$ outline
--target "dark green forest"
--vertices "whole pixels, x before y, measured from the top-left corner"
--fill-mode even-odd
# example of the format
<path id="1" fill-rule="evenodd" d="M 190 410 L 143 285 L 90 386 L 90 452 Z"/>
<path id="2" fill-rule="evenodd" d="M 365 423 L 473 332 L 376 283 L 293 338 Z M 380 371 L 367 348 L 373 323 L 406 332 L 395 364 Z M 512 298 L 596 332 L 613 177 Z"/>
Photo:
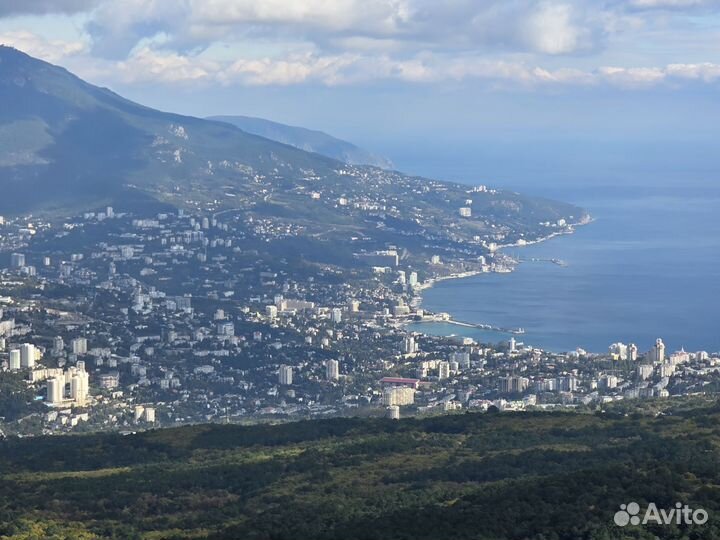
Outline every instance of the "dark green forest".
<path id="1" fill-rule="evenodd" d="M 400 421 L 347 418 L 252 426 L 202 425 L 152 431 L 129 435 L 105 434 L 6 440 L 0 443 L 0 538 L 131 538 L 286 539 L 523 539 L 546 540 L 606 539 L 720 539 L 720 406 L 708 404 L 694 408 L 679 408 L 662 414 L 611 412 L 591 414 L 557 413 L 470 413 Z M 711 519 L 703 526 L 616 526 L 612 519 L 620 504 L 632 501 L 670 509 L 677 501 L 707 510 Z"/>

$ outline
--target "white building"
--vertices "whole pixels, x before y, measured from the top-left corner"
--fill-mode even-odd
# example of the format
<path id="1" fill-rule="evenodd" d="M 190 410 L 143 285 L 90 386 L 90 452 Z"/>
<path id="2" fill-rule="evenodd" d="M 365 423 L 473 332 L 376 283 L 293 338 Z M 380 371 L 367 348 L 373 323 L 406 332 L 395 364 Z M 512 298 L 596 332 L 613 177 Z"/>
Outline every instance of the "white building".
<path id="1" fill-rule="evenodd" d="M 72 340 L 71 345 L 72 343 L 72 348 L 73 354 L 79 355 L 83 354 L 87 354 L 88 347 L 87 343 L 87 339 L 83 337 L 79 337 Z"/>
<path id="2" fill-rule="evenodd" d="M 414 404 L 415 388 L 404 386 L 395 386 L 393 387 L 388 387 L 383 390 L 383 405 L 388 406 L 401 406 Z"/>
<path id="3" fill-rule="evenodd" d="M 339 324 L 342 320 L 342 313 L 341 309 L 337 308 L 333 308 L 331 312 L 331 321 L 336 324 Z"/>
<path id="4" fill-rule="evenodd" d="M 50 405 L 55 406 L 60 405 L 64 402 L 65 378 L 52 378 L 47 381 L 47 401 Z"/>
<path id="5" fill-rule="evenodd" d="M 21 368 L 32 368 L 35 366 L 36 356 L 36 349 L 34 345 L 30 344 L 22 344 L 20 349 L 21 361 Z"/>
<path id="6" fill-rule="evenodd" d="M 19 349 L 14 349 L 9 352 L 9 369 L 14 371 L 21 370 L 21 353 Z"/>
<path id="7" fill-rule="evenodd" d="M 438 362 L 438 379 L 443 380 L 449 378 L 450 374 L 450 366 L 449 362 L 445 361 Z"/>
<path id="8" fill-rule="evenodd" d="M 282 364 L 279 368 L 278 375 L 279 383 L 282 385 L 292 385 L 293 381 L 293 367 Z"/>
<path id="9" fill-rule="evenodd" d="M 334 381 L 338 380 L 339 376 L 339 363 L 336 359 L 331 359 L 326 361 L 325 365 L 326 369 L 326 378 L 330 381 Z"/>
<path id="10" fill-rule="evenodd" d="M 665 346 L 661 338 L 658 338 L 654 347 L 650 350 L 649 355 L 649 360 L 653 362 L 662 364 L 665 359 Z"/>
<path id="11" fill-rule="evenodd" d="M 414 287 L 417 286 L 418 282 L 418 276 L 417 272 L 411 272 L 409 276 L 408 283 L 410 287 Z"/>
<path id="12" fill-rule="evenodd" d="M 412 354 L 418 352 L 418 346 L 413 336 L 408 336 L 403 340 L 402 352 L 405 354 Z"/>
<path id="13" fill-rule="evenodd" d="M 637 371 L 638 377 L 642 380 L 646 380 L 652 377 L 654 370 L 654 366 L 650 364 L 642 364 L 637 367 Z"/>
<path id="14" fill-rule="evenodd" d="M 266 316 L 271 319 L 273 319 L 277 318 L 278 312 L 278 308 L 274 305 L 267 305 L 265 309 Z"/>
<path id="15" fill-rule="evenodd" d="M 25 255 L 20 253 L 13 253 L 11 256 L 11 268 L 18 269 L 24 267 L 26 263 L 25 259 Z"/>

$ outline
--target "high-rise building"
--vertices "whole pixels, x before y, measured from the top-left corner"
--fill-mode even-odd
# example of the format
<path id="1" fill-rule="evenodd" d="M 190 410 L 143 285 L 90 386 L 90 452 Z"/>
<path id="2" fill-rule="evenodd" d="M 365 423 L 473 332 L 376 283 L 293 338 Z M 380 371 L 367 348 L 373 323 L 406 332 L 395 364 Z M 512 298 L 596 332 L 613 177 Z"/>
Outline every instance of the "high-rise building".
<path id="1" fill-rule="evenodd" d="M 32 344 L 22 344 L 20 348 L 21 360 L 21 367 L 26 368 L 32 368 L 35 366 L 36 354 L 36 347 Z"/>
<path id="2" fill-rule="evenodd" d="M 63 404 L 64 399 L 65 381 L 64 377 L 62 378 L 52 378 L 47 381 L 47 402 L 54 406 Z"/>
<path id="3" fill-rule="evenodd" d="M 402 351 L 405 354 L 412 354 L 418 352 L 418 346 L 413 336 L 406 336 L 403 342 Z"/>
<path id="4" fill-rule="evenodd" d="M 9 369 L 15 371 L 21 369 L 21 353 L 19 349 L 14 349 L 9 352 Z"/>
<path id="5" fill-rule="evenodd" d="M 339 363 L 336 359 L 331 359 L 326 361 L 325 365 L 326 369 L 326 378 L 330 381 L 334 381 L 338 380 L 339 376 Z"/>
<path id="6" fill-rule="evenodd" d="M 665 346 L 661 338 L 658 338 L 655 344 L 649 353 L 649 358 L 651 362 L 658 363 L 663 363 L 665 359 Z"/>
<path id="7" fill-rule="evenodd" d="M 25 259 L 25 255 L 20 253 L 12 253 L 11 256 L 11 268 L 18 269 L 24 267 L 26 263 Z"/>
<path id="8" fill-rule="evenodd" d="M 70 384 L 71 386 L 71 397 L 75 402 L 76 405 L 80 406 L 84 406 L 87 402 L 89 382 L 89 374 L 83 369 L 77 369 L 72 376 Z"/>
<path id="9" fill-rule="evenodd" d="M 638 348 L 636 344 L 632 343 L 630 343 L 627 348 L 627 360 L 632 361 L 636 361 L 638 357 Z"/>
<path id="10" fill-rule="evenodd" d="M 450 374 L 450 366 L 449 362 L 445 361 L 438 362 L 438 379 L 443 380 L 449 378 Z"/>
<path id="11" fill-rule="evenodd" d="M 87 354 L 88 347 L 87 344 L 87 339 L 83 337 L 79 337 L 72 340 L 72 348 L 73 354 L 79 355 L 80 354 Z"/>
<path id="12" fill-rule="evenodd" d="M 418 276 L 417 272 L 411 272 L 409 276 L 408 283 L 410 287 L 414 287 L 417 286 L 418 282 Z"/>
<path id="13" fill-rule="evenodd" d="M 342 310 L 339 308 L 333 308 L 331 312 L 331 321 L 336 324 L 339 324 L 342 320 Z"/>
<path id="14" fill-rule="evenodd" d="M 293 381 L 293 368 L 284 364 L 279 366 L 278 377 L 279 383 L 282 385 L 292 385 Z"/>
<path id="15" fill-rule="evenodd" d="M 53 350 L 52 348 L 53 353 L 58 354 L 62 353 L 64 349 L 64 341 L 62 337 L 58 336 L 53 339 Z"/>

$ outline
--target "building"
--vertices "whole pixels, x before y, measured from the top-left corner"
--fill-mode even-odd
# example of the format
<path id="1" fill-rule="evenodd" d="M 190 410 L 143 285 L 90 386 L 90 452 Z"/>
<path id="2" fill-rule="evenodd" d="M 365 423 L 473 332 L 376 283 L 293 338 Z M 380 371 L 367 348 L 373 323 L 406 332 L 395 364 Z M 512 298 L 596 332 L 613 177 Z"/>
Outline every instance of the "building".
<path id="1" fill-rule="evenodd" d="M 448 379 L 450 375 L 450 363 L 446 361 L 442 361 L 438 363 L 438 380 Z"/>
<path id="2" fill-rule="evenodd" d="M 665 360 L 665 346 L 661 338 L 658 338 L 655 344 L 648 354 L 650 362 L 663 364 Z"/>
<path id="3" fill-rule="evenodd" d="M 336 359 L 331 359 L 326 361 L 325 365 L 326 369 L 326 378 L 330 381 L 334 381 L 338 380 L 339 376 L 339 363 Z"/>
<path id="4" fill-rule="evenodd" d="M 413 336 L 408 336 L 404 338 L 402 349 L 403 354 L 413 354 L 418 352 L 418 346 Z"/>
<path id="5" fill-rule="evenodd" d="M 228 321 L 220 322 L 216 325 L 217 335 L 221 337 L 231 337 L 235 335 L 235 328 L 233 323 Z"/>
<path id="6" fill-rule="evenodd" d="M 388 418 L 395 420 L 399 420 L 400 418 L 400 410 L 399 406 L 395 405 L 387 407 L 387 410 Z"/>
<path id="7" fill-rule="evenodd" d="M 278 312 L 278 308 L 274 305 L 267 305 L 265 309 L 266 316 L 270 319 L 273 319 L 277 318 Z"/>
<path id="8" fill-rule="evenodd" d="M 119 372 L 112 372 L 114 373 L 104 374 L 100 375 L 97 380 L 100 388 L 107 389 L 113 389 L 119 386 Z"/>
<path id="9" fill-rule="evenodd" d="M 388 406 L 402 406 L 414 404 L 415 389 L 405 386 L 395 386 L 393 387 L 388 387 L 383 390 L 383 405 Z"/>
<path id="10" fill-rule="evenodd" d="M 73 354 L 80 355 L 87 354 L 88 347 L 87 343 L 87 339 L 83 337 L 79 337 L 72 340 L 71 345 Z"/>
<path id="11" fill-rule="evenodd" d="M 36 349 L 34 345 L 30 344 L 22 344 L 20 348 L 21 364 L 21 368 L 32 368 L 35 366 L 36 356 Z"/>
<path id="12" fill-rule="evenodd" d="M 18 269 L 25 267 L 26 264 L 25 255 L 20 253 L 12 253 L 11 256 L 11 268 Z"/>
<path id="13" fill-rule="evenodd" d="M 87 403 L 89 382 L 90 377 L 85 369 L 85 366 L 83 362 L 78 362 L 78 366 L 69 369 L 66 374 L 65 378 L 67 379 L 67 375 L 70 374 L 70 396 L 75 403 L 81 407 Z"/>
<path id="14" fill-rule="evenodd" d="M 19 349 L 14 349 L 9 351 L 9 369 L 14 371 L 21 370 L 21 353 Z"/>
<path id="15" fill-rule="evenodd" d="M 638 357 L 638 348 L 636 344 L 632 343 L 630 343 L 627 348 L 627 360 L 632 361 L 636 361 Z"/>
<path id="16" fill-rule="evenodd" d="M 529 386 L 529 381 L 526 377 L 511 376 L 506 377 L 501 377 L 499 380 L 499 391 L 502 393 L 521 393 L 527 390 Z"/>
<path id="17" fill-rule="evenodd" d="M 418 276 L 417 272 L 414 272 L 414 271 L 410 273 L 408 280 L 408 285 L 411 287 L 416 287 L 418 284 Z"/>
<path id="18" fill-rule="evenodd" d="M 55 354 L 60 354 L 63 352 L 65 344 L 63 338 L 59 336 L 58 336 L 53 339 L 53 345 L 52 352 Z"/>
<path id="19" fill-rule="evenodd" d="M 410 378 L 392 377 L 384 377 L 379 381 L 381 385 L 406 386 L 414 389 L 418 388 L 420 381 L 419 379 Z"/>
<path id="20" fill-rule="evenodd" d="M 472 212 L 470 207 L 461 207 L 459 210 L 459 216 L 464 217 L 468 218 L 472 216 Z"/>
<path id="21" fill-rule="evenodd" d="M 293 368 L 284 364 L 279 366 L 278 376 L 279 384 L 284 385 L 293 385 Z"/>
<path id="22" fill-rule="evenodd" d="M 342 313 L 341 309 L 337 308 L 333 308 L 331 312 L 331 321 L 336 324 L 339 324 L 342 320 Z"/>
<path id="23" fill-rule="evenodd" d="M 65 378 L 52 378 L 47 381 L 47 403 L 53 406 L 63 405 L 64 400 Z"/>
<path id="24" fill-rule="evenodd" d="M 654 370 L 654 366 L 651 364 L 642 364 L 637 366 L 637 370 L 638 378 L 642 380 L 646 380 L 652 377 Z"/>

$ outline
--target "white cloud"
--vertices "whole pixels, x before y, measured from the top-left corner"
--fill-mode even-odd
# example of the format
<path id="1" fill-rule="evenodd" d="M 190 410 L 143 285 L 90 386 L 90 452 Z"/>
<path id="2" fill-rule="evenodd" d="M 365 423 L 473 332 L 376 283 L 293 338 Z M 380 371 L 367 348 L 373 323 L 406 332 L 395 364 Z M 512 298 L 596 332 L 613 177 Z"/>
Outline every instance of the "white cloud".
<path id="1" fill-rule="evenodd" d="M 49 40 L 31 32 L 27 31 L 8 31 L 0 33 L 0 44 L 2 44 L 13 47 L 33 56 L 49 62 L 56 63 L 64 60 L 72 56 L 76 56 L 88 51 L 88 45 L 86 42 L 74 41 Z"/>
<path id="2" fill-rule="evenodd" d="M 527 39 L 532 48 L 540 52 L 554 55 L 571 53 L 589 46 L 590 37 L 588 31 L 573 22 L 573 9 L 571 5 L 546 2 L 540 5 L 536 11 L 526 20 L 525 27 Z"/>

